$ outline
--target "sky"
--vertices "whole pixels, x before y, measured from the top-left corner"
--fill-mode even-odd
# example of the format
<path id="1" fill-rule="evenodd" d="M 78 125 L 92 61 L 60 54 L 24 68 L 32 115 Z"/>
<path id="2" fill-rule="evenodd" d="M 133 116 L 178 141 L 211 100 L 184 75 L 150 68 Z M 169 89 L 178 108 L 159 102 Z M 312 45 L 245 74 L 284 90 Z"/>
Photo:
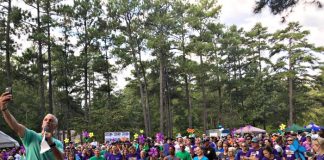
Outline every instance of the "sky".
<path id="1" fill-rule="evenodd" d="M 218 4 L 222 5 L 222 10 L 220 16 L 220 22 L 225 24 L 230 25 L 234 24 L 247 30 L 252 28 L 257 22 L 261 22 L 263 26 L 268 27 L 268 32 L 273 32 L 279 29 L 285 28 L 289 22 L 298 21 L 302 25 L 304 29 L 310 31 L 309 41 L 317 45 L 324 45 L 324 39 L 323 35 L 324 31 L 324 8 L 318 9 L 316 6 L 302 3 L 300 3 L 294 8 L 292 13 L 286 18 L 287 22 L 281 24 L 281 15 L 277 15 L 275 16 L 271 14 L 269 8 L 264 8 L 260 14 L 254 14 L 253 9 L 255 4 L 255 0 L 218 0 Z M 324 4 L 324 0 L 320 1 Z"/>

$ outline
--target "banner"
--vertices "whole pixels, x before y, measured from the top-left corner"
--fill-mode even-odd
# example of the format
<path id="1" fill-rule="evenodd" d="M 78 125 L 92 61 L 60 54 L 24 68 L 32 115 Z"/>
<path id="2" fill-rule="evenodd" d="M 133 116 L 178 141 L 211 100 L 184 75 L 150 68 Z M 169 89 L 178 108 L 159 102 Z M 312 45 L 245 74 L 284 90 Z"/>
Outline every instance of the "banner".
<path id="1" fill-rule="evenodd" d="M 120 140 L 121 138 L 125 138 L 130 139 L 130 132 L 105 132 L 105 137 L 104 135 L 105 139 L 105 142 L 111 142 Z"/>

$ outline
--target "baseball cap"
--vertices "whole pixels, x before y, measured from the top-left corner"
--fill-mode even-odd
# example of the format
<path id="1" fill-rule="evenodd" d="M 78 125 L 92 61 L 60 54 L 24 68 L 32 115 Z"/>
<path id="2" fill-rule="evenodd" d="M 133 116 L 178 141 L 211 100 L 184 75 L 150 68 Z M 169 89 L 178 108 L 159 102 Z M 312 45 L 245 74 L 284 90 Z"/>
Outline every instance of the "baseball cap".
<path id="1" fill-rule="evenodd" d="M 257 137 L 253 137 L 255 138 L 252 138 L 252 142 L 257 143 L 259 142 L 259 139 Z"/>

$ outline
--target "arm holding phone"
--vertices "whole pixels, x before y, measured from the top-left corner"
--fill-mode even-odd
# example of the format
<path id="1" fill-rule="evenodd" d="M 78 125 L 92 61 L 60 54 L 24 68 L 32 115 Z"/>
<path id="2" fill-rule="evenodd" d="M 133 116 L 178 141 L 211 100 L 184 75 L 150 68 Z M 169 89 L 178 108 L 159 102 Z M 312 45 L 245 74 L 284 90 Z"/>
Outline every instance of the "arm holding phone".
<path id="1" fill-rule="evenodd" d="M 23 137 L 24 135 L 25 127 L 16 121 L 16 120 L 9 111 L 7 106 L 6 105 L 11 99 L 12 101 L 12 94 L 8 91 L 2 94 L 0 98 L 0 109 L 3 116 L 5 120 L 9 126 L 14 132 L 18 134 L 19 137 Z M 11 87 L 10 90 L 11 92 Z"/>

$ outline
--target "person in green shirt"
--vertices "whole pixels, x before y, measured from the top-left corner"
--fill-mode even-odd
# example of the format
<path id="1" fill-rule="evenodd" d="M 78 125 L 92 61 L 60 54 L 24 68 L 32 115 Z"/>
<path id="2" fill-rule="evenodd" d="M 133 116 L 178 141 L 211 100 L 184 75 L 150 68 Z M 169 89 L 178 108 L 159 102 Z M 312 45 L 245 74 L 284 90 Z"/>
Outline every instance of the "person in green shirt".
<path id="1" fill-rule="evenodd" d="M 103 145 L 104 146 L 101 146 L 100 156 L 104 157 L 104 155 L 109 151 L 105 148 L 107 147 Z"/>
<path id="2" fill-rule="evenodd" d="M 8 92 L 4 92 L 0 97 L 0 109 L 3 116 L 6 122 L 13 131 L 16 132 L 21 139 L 25 148 L 27 152 L 26 155 L 26 159 L 31 160 L 64 160 L 63 147 L 63 143 L 51 136 L 56 132 L 58 124 L 58 119 L 52 114 L 47 114 L 44 118 L 42 124 L 42 133 L 37 133 L 34 131 L 27 128 L 23 125 L 17 122 L 13 115 L 10 113 L 8 108 L 6 104 L 12 99 L 12 94 Z M 41 154 L 40 151 L 40 145 L 42 141 L 44 135 L 47 142 L 51 149 Z"/>
<path id="3" fill-rule="evenodd" d="M 191 160 L 191 156 L 189 152 L 185 151 L 185 146 L 182 142 L 180 145 L 179 143 L 180 149 L 180 151 L 176 153 L 176 157 L 182 160 Z"/>
<path id="4" fill-rule="evenodd" d="M 97 147 L 94 152 L 95 155 L 88 160 L 105 160 L 105 157 L 104 159 L 101 155 L 100 157 L 100 151 Z"/>

